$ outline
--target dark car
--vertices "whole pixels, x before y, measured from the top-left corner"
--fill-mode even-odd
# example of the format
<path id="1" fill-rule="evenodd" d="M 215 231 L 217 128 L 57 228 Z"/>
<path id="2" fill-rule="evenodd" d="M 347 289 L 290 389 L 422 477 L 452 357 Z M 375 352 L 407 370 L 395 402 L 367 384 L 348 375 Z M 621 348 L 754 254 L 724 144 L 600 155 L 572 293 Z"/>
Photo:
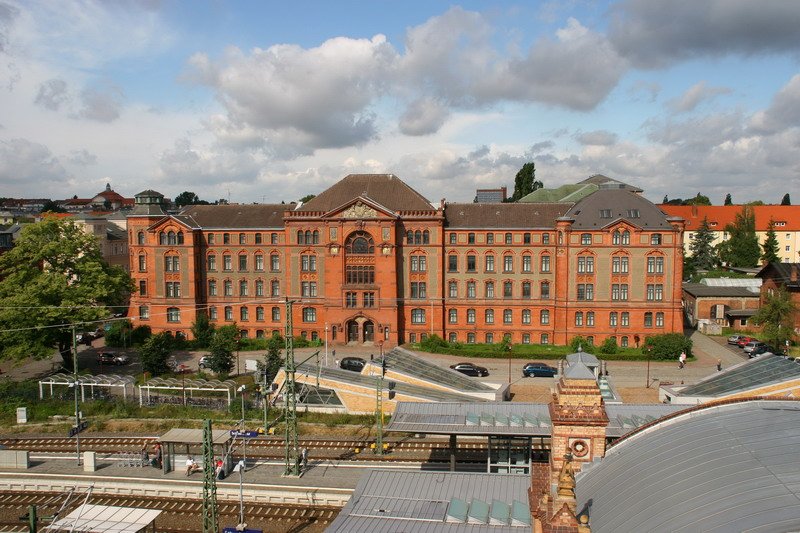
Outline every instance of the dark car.
<path id="1" fill-rule="evenodd" d="M 533 363 L 528 363 L 523 367 L 522 372 L 524 377 L 554 377 L 557 373 L 557 369 L 544 363 L 539 363 L 531 362 Z"/>
<path id="2" fill-rule="evenodd" d="M 764 343 L 760 343 L 752 349 L 748 354 L 750 358 L 752 358 L 765 353 L 771 353 L 780 355 L 782 353 L 774 348 Z"/>
<path id="3" fill-rule="evenodd" d="M 128 356 L 123 354 L 118 354 L 111 352 L 101 352 L 98 356 L 97 362 L 101 364 L 122 365 L 128 364 L 130 361 Z"/>
<path id="4" fill-rule="evenodd" d="M 340 361 L 339 365 L 341 369 L 349 370 L 356 372 L 361 372 L 366 364 L 366 360 L 356 357 L 345 357 Z"/>
<path id="5" fill-rule="evenodd" d="M 469 376 L 476 377 L 482 377 L 490 375 L 488 371 L 485 367 L 478 366 L 471 363 L 460 363 L 449 366 L 450 368 L 457 371 Z"/>

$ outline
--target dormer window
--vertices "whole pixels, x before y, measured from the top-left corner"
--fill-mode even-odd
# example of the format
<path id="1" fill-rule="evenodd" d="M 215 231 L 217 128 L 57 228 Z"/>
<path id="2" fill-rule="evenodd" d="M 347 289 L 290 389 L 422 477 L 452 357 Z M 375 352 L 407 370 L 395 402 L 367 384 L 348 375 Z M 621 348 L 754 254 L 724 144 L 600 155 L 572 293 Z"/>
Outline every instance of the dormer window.
<path id="1" fill-rule="evenodd" d="M 640 213 L 638 209 L 629 209 L 628 211 L 627 209 L 627 214 L 628 218 L 640 218 Z"/>
<path id="2" fill-rule="evenodd" d="M 601 209 L 600 212 L 600 218 L 603 219 L 608 219 L 612 218 L 612 210 L 610 209 Z"/>

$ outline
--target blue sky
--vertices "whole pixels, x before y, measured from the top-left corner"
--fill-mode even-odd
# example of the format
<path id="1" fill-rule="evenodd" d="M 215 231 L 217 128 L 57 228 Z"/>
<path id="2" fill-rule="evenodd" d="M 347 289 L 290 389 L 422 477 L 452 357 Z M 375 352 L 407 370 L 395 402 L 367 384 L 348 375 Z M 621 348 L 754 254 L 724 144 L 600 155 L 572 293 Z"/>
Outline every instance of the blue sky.
<path id="1" fill-rule="evenodd" d="M 640 186 L 651 200 L 706 194 L 718 204 L 729 191 L 737 203 L 758 199 L 776 204 L 787 191 L 797 196 L 800 135 L 800 2 L 777 0 L 660 0 L 515 2 L 205 2 L 0 0 L 0 196 L 68 198 L 92 196 L 108 183 L 126 197 L 151 187 L 171 198 L 188 189 L 209 200 L 225 198 L 235 202 L 290 201 L 320 191 L 349 173 L 394 172 L 430 200 L 471 201 L 476 188 L 513 186 L 514 174 L 527 160 L 536 162 L 537 178 L 550 188 L 601 173 Z"/>

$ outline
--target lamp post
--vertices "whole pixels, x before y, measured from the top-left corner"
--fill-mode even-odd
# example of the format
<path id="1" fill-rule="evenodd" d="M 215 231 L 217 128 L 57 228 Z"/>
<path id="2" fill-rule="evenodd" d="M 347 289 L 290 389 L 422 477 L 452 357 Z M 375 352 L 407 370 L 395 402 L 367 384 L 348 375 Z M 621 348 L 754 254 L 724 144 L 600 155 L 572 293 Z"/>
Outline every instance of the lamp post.
<path id="1" fill-rule="evenodd" d="M 239 391 L 241 396 L 242 416 L 240 426 L 242 433 L 246 432 L 245 431 L 245 393 L 246 387 L 247 386 L 243 385 L 238 388 L 238 393 Z M 246 446 L 247 438 L 244 436 L 242 436 L 243 451 L 242 470 L 246 470 Z"/>
<path id="2" fill-rule="evenodd" d="M 78 370 L 78 353 L 75 327 L 73 324 L 72 333 L 73 365 L 74 391 L 75 425 L 76 450 L 77 464 L 81 466 L 80 443 L 80 430 L 81 422 L 80 417 L 78 389 L 79 389 Z"/>
<path id="3" fill-rule="evenodd" d="M 649 390 L 650 384 L 650 364 L 651 356 L 650 349 L 649 347 L 644 350 L 647 352 L 647 365 L 646 384 L 646 388 L 648 388 Z"/>
<path id="4" fill-rule="evenodd" d="M 239 487 L 239 525 L 237 529 L 240 528 L 243 530 L 247 527 L 244 521 L 243 494 L 243 473 L 245 469 L 244 465 L 244 461 L 239 461 L 235 467 L 234 466 L 234 471 L 238 471 L 240 480 Z"/>
<path id="5" fill-rule="evenodd" d="M 327 323 L 325 323 L 325 329 L 324 327 L 325 335 L 325 365 L 327 368 L 328 364 L 328 334 L 329 328 Z"/>

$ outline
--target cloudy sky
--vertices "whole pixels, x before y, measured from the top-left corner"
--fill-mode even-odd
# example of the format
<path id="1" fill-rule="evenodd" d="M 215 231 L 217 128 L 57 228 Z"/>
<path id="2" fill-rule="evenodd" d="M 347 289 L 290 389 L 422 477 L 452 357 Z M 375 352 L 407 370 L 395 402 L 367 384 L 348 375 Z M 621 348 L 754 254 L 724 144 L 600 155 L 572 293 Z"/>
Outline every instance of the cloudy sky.
<path id="1" fill-rule="evenodd" d="M 512 186 L 514 175 L 524 162 L 535 161 L 538 179 L 551 188 L 601 173 L 640 186 L 652 201 L 705 193 L 718 205 L 729 191 L 736 203 L 758 199 L 776 204 L 787 191 L 800 198 L 800 2 L 787 0 L 514 1 L 445 3 L 430 0 L 394 2 L 163 1 L 153 0 L 0 0 L 0 197 L 90 197 L 108 183 L 126 197 L 151 187 L 172 198 L 186 189 L 208 200 L 223 198 L 236 202 L 286 202 L 320 191 L 349 173 L 395 173 L 430 200 L 471 201 L 477 188 Z"/>

